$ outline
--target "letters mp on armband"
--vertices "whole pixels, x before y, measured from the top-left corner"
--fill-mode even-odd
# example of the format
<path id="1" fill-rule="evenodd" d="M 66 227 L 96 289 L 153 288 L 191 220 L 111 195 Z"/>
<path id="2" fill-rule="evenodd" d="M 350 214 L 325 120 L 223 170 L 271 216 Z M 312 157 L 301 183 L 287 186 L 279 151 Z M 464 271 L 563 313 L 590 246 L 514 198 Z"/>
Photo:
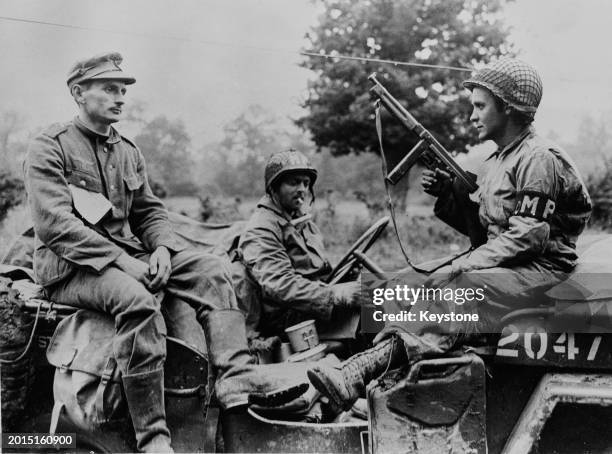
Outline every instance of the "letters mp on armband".
<path id="1" fill-rule="evenodd" d="M 517 204 L 513 214 L 515 215 L 535 218 L 542 221 L 549 221 L 555 210 L 555 201 L 549 198 L 546 194 L 535 192 L 519 192 L 517 199 Z"/>

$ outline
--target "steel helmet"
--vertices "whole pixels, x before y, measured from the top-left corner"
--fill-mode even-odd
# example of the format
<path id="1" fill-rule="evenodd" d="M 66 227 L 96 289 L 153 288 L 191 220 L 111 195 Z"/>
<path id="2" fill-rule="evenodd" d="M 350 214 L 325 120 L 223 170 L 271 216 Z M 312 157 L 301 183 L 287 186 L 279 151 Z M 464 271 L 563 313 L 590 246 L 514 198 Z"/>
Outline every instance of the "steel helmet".
<path id="1" fill-rule="evenodd" d="M 477 71 L 467 80 L 463 82 L 463 86 L 471 90 L 476 87 L 486 88 L 513 108 L 533 118 L 542 98 L 543 86 L 541 79 L 534 67 L 520 60 L 512 58 L 503 58 L 488 65 Z"/>
<path id="2" fill-rule="evenodd" d="M 266 191 L 269 192 L 272 185 L 284 174 L 288 172 L 300 171 L 310 175 L 310 186 L 311 190 L 317 178 L 317 171 L 312 165 L 306 156 L 302 153 L 294 149 L 289 150 L 278 152 L 270 156 L 265 167 L 265 183 Z"/>

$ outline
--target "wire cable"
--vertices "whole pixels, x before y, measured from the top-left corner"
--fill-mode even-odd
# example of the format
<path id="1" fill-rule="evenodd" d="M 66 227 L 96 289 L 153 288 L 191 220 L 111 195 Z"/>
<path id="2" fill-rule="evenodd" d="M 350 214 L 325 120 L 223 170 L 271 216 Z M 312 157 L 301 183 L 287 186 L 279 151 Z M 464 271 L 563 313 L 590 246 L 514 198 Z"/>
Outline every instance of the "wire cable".
<path id="1" fill-rule="evenodd" d="M 167 39 L 177 41 L 198 43 L 225 47 L 244 48 L 270 52 L 275 52 L 289 54 L 297 54 L 292 50 L 277 48 L 271 48 L 215 41 L 203 40 L 197 40 L 183 37 L 145 33 L 129 32 L 109 29 L 86 27 L 83 26 L 27 19 L 5 16 L 0 16 L 0 20 L 39 25 L 51 26 L 84 31 L 92 31 L 108 33 L 123 34 L 148 38 Z M 473 70 L 467 68 L 452 66 L 410 62 L 376 58 L 341 55 L 301 51 L 296 53 L 305 56 L 370 62 L 382 64 L 391 64 L 395 66 L 404 66 L 437 69 L 443 69 L 470 72 Z"/>
<path id="2" fill-rule="evenodd" d="M 373 62 L 377 63 L 392 64 L 396 66 L 406 66 L 453 70 L 468 72 L 472 72 L 474 70 L 466 68 L 453 66 L 417 63 L 393 60 L 351 56 L 320 53 L 306 52 L 300 52 L 300 55 L 328 58 L 333 58 L 351 60 Z"/>

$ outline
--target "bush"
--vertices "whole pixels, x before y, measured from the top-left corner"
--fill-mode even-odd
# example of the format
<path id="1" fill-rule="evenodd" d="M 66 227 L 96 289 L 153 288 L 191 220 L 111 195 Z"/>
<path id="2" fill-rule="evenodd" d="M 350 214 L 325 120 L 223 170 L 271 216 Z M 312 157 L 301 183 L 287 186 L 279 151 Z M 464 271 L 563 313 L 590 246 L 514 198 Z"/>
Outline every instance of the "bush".
<path id="1" fill-rule="evenodd" d="M 154 195 L 159 198 L 162 199 L 166 198 L 168 194 L 165 185 L 161 182 L 159 180 L 153 179 L 149 176 L 149 184 Z"/>
<path id="2" fill-rule="evenodd" d="M 10 209 L 20 204 L 24 199 L 25 190 L 23 180 L 15 176 L 9 170 L 2 169 L 0 172 L 0 222 L 4 219 Z"/>
<path id="3" fill-rule="evenodd" d="M 467 249 L 470 245 L 468 239 L 433 216 L 411 215 L 396 213 L 399 232 L 402 243 L 409 257 L 415 264 L 449 255 Z M 342 214 L 329 215 L 329 211 L 324 209 L 317 210 L 315 214 L 315 220 L 323 235 L 329 259 L 335 264 L 353 242 L 357 239 L 377 220 L 379 216 L 372 216 L 369 209 L 363 204 L 357 207 L 355 202 L 338 202 L 337 212 Z M 403 256 L 391 222 L 383 234 L 367 254 L 373 261 L 387 271 L 396 271 L 408 266 Z"/>
<path id="4" fill-rule="evenodd" d="M 586 185 L 592 200 L 593 208 L 590 225 L 604 229 L 608 229 L 612 228 L 612 160 L 607 160 L 602 171 L 590 175 L 586 182 Z"/>
<path id="5" fill-rule="evenodd" d="M 232 199 L 226 199 L 218 197 L 211 197 L 207 195 L 199 197 L 200 206 L 199 215 L 199 220 L 203 222 L 214 223 L 227 223 L 242 220 L 242 215 L 240 211 L 241 200 L 239 196 Z"/>

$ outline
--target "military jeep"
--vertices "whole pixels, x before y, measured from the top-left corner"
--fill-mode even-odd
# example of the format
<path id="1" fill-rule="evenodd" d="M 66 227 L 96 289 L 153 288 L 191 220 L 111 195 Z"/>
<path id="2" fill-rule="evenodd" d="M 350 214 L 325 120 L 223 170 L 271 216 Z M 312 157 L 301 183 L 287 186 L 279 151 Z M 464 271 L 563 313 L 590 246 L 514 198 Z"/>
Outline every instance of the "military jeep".
<path id="1" fill-rule="evenodd" d="M 572 279 L 551 293 L 551 301 L 561 302 L 562 312 L 546 301 L 540 306 L 510 313 L 502 320 L 505 326 L 495 345 L 466 345 L 442 358 L 423 360 L 406 369 L 391 370 L 369 384 L 367 391 L 368 420 L 308 422 L 268 417 L 250 408 L 225 413 L 211 406 L 207 397 L 208 376 L 206 356 L 177 339 L 168 339 L 168 359 L 166 363 L 166 396 L 167 416 L 176 452 L 241 452 L 454 453 L 580 453 L 604 453 L 612 451 L 612 338 L 609 332 L 612 295 L 609 284 L 599 282 L 599 288 L 591 288 L 579 278 L 580 273 L 611 272 L 607 251 L 612 250 L 612 237 L 585 238 L 582 244 L 582 261 Z M 134 440 L 128 418 L 112 422 L 93 433 L 84 432 L 71 422 L 53 400 L 53 373 L 61 373 L 61 364 L 52 367 L 44 356 L 58 321 L 74 312 L 74 307 L 30 297 L 20 305 L 33 316 L 29 354 L 21 358 L 20 379 L 32 381 L 27 405 L 18 412 L 17 423 L 7 429 L 16 432 L 39 432 L 76 433 L 77 447 L 67 451 L 88 452 L 117 452 L 134 451 Z M 350 257 L 361 261 L 375 273 L 382 272 L 359 250 Z M 3 359 L 14 359 L 23 349 L 4 350 Z M 570 333 L 568 326 L 591 327 Z M 12 286 L 28 293 L 18 282 Z M 32 375 L 30 365 L 35 366 L 36 373 Z"/>

